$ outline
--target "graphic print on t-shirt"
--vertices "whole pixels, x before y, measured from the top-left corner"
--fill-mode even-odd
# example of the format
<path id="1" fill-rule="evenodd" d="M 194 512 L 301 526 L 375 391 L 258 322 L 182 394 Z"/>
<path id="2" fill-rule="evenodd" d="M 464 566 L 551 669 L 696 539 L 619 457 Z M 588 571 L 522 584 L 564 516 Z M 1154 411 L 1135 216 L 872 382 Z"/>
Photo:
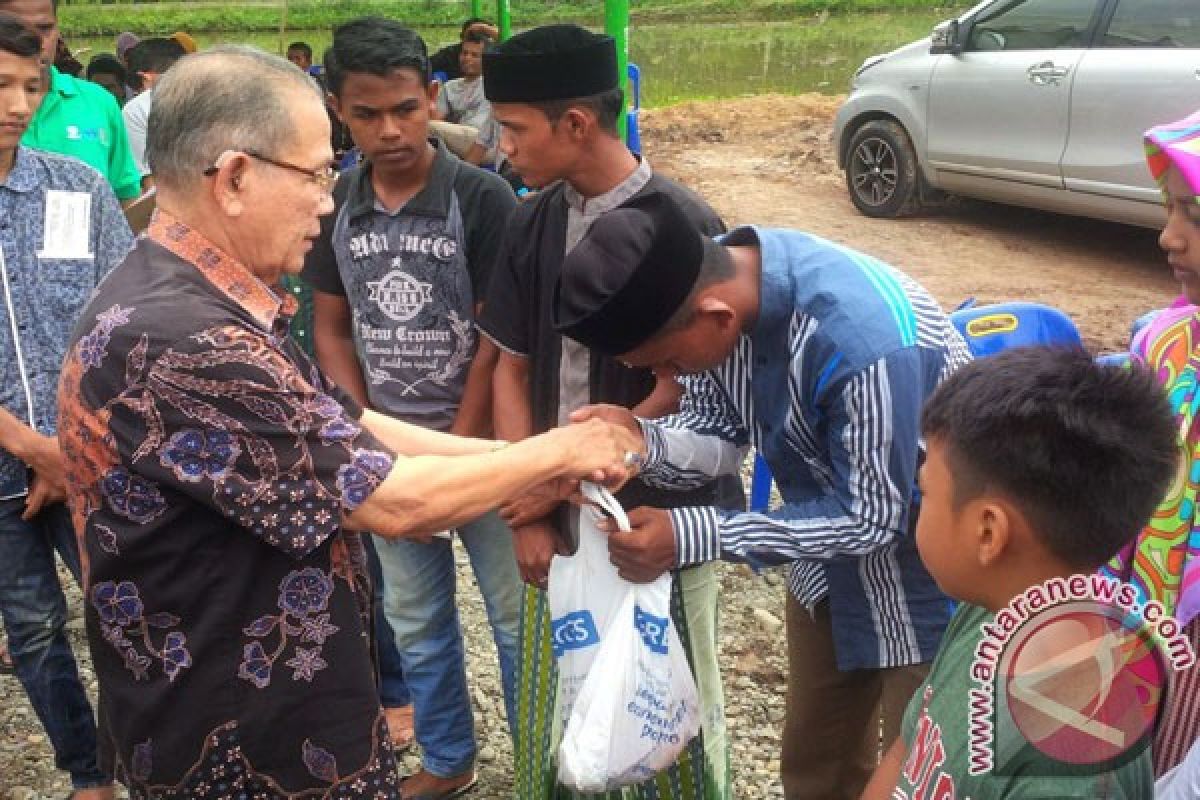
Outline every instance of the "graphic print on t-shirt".
<path id="1" fill-rule="evenodd" d="M 345 239 L 338 265 L 353 315 L 353 331 L 372 406 L 388 414 L 434 429 L 447 429 L 453 421 L 465 384 L 466 373 L 475 351 L 474 300 L 465 254 L 463 222 L 456 197 L 445 219 L 423 215 L 366 215 L 350 222 L 337 234 Z"/>

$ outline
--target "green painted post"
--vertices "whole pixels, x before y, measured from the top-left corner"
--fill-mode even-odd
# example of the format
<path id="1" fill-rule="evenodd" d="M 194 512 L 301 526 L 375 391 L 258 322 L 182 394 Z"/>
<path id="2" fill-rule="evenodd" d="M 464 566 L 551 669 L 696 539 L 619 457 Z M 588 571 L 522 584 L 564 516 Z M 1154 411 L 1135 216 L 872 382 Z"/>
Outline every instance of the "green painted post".
<path id="1" fill-rule="evenodd" d="M 626 108 L 629 104 L 628 62 L 629 58 L 629 0 L 605 0 L 605 31 L 615 39 L 617 53 L 619 84 L 624 91 Z M 627 114 L 622 113 L 619 118 L 619 131 L 623 140 L 626 135 Z"/>
<path id="2" fill-rule="evenodd" d="M 497 0 L 497 23 L 499 30 L 499 37 L 502 42 L 511 37 L 511 13 L 509 0 Z"/>
<path id="3" fill-rule="evenodd" d="M 471 17 L 477 18 L 481 18 L 483 14 L 483 4 L 482 0 L 471 0 Z"/>

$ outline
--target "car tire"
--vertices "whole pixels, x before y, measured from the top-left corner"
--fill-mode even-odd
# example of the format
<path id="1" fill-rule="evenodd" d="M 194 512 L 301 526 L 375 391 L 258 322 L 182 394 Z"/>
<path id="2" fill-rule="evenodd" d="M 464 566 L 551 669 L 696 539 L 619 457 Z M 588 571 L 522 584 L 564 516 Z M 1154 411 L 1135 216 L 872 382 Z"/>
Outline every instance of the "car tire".
<path id="1" fill-rule="evenodd" d="M 904 129 L 896 122 L 889 120 L 872 120 L 855 129 L 847 150 L 845 175 L 847 188 L 853 203 L 860 212 L 867 216 L 879 218 L 892 218 L 915 213 L 920 207 L 919 177 L 914 149 Z"/>

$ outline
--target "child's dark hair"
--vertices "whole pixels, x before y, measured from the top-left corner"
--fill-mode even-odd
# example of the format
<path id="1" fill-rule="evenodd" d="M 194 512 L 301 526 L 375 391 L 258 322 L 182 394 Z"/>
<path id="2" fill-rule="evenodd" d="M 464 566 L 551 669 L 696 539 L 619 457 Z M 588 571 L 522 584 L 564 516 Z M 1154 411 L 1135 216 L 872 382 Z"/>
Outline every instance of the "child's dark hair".
<path id="1" fill-rule="evenodd" d="M 42 43 L 40 35 L 19 18 L 8 12 L 0 11 L 0 50 L 24 58 L 30 58 L 40 56 Z"/>
<path id="2" fill-rule="evenodd" d="M 480 17 L 471 17 L 463 22 L 460 29 L 460 40 L 466 40 L 468 30 L 473 26 L 480 23 L 490 24 L 487 19 Z"/>
<path id="3" fill-rule="evenodd" d="M 332 46 L 326 52 L 324 65 L 329 91 L 336 96 L 340 94 L 347 74 L 357 72 L 383 77 L 398 68 L 411 68 L 417 72 L 425 86 L 429 83 L 429 61 L 425 43 L 416 32 L 391 19 L 379 17 L 365 17 L 348 22 L 335 29 Z"/>
<path id="4" fill-rule="evenodd" d="M 1098 365 L 1082 350 L 1022 348 L 972 362 L 948 378 L 929 399 L 921 418 L 924 434 L 944 447 L 955 485 L 954 502 L 957 507 L 987 491 L 1002 494 L 1025 515 L 1048 550 L 1074 569 L 1091 570 L 1108 560 L 1141 530 L 1164 495 L 1177 464 L 1176 425 L 1164 392 L 1146 370 Z"/>
<path id="5" fill-rule="evenodd" d="M 465 43 L 481 43 L 485 45 L 485 49 L 494 43 L 492 39 L 486 32 L 476 30 L 466 33 L 461 40 Z"/>
<path id="6" fill-rule="evenodd" d="M 142 40 L 128 51 L 126 57 L 128 65 L 129 83 L 134 90 L 142 90 L 146 85 L 141 73 L 164 73 L 188 53 L 176 39 L 155 37 Z"/>
<path id="7" fill-rule="evenodd" d="M 313 52 L 310 45 L 303 41 L 295 41 L 288 45 L 286 52 L 289 54 L 293 52 L 298 52 L 303 54 L 307 59 L 311 61 L 313 57 Z"/>
<path id="8" fill-rule="evenodd" d="M 101 53 L 94 56 L 88 63 L 84 74 L 88 80 L 92 80 L 96 75 L 105 74 L 114 76 L 122 86 L 126 84 L 126 69 L 114 55 L 106 53 Z"/>

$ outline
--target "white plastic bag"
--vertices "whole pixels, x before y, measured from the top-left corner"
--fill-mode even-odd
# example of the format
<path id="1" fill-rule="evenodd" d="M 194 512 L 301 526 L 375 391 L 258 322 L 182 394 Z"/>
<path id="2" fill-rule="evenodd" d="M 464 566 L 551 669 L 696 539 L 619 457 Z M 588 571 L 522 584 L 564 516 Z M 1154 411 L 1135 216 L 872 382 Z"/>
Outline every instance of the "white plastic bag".
<path id="1" fill-rule="evenodd" d="M 550 566 L 548 598 L 552 617 L 553 647 L 559 666 L 559 695 L 564 731 L 558 754 L 558 782 L 580 792 L 600 792 L 643 782 L 672 764 L 701 727 L 697 688 L 670 614 L 671 574 L 666 573 L 650 584 L 633 584 L 619 577 L 609 558 L 607 535 L 595 527 L 601 512 L 587 507 L 581 513 L 578 550 L 572 558 L 556 557 Z M 585 497 L 608 512 L 623 530 L 629 530 L 628 518 L 612 495 L 601 487 L 583 484 Z"/>

